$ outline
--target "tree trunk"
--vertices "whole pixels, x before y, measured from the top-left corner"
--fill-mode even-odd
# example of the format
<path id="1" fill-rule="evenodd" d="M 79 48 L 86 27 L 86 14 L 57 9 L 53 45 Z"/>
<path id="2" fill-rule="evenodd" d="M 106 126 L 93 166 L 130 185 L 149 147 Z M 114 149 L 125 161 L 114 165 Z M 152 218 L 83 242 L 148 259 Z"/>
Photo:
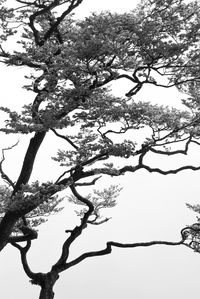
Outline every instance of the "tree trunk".
<path id="1" fill-rule="evenodd" d="M 40 294 L 39 299 L 53 299 L 54 297 L 53 287 L 50 285 L 44 287 L 43 288 L 42 286 Z"/>
<path id="2" fill-rule="evenodd" d="M 25 155 L 22 167 L 21 172 L 17 181 L 14 188 L 13 195 L 20 190 L 22 184 L 24 184 L 28 183 L 30 177 L 32 172 L 33 167 L 37 153 L 42 142 L 46 134 L 45 130 L 41 132 L 36 132 L 34 136 L 31 139 Z"/>
<path id="3" fill-rule="evenodd" d="M 53 299 L 54 297 L 53 286 L 54 288 L 55 283 L 59 277 L 58 273 L 56 271 L 52 271 L 46 274 L 42 274 L 42 276 L 40 276 L 39 281 L 37 283 L 41 288 L 39 299 Z"/>
<path id="4" fill-rule="evenodd" d="M 22 185 L 28 183 L 29 179 L 31 175 L 36 155 L 43 140 L 45 136 L 46 132 L 36 132 L 34 136 L 31 139 L 28 147 L 26 153 L 21 171 L 21 172 L 18 179 L 16 184 L 15 185 L 12 196 L 16 194 L 15 193 L 19 191 Z M 0 223 L 0 251 L 3 249 L 9 240 L 9 237 L 17 220 L 24 215 L 21 215 L 16 212 L 8 212 L 10 211 L 6 212 L 3 218 Z"/>

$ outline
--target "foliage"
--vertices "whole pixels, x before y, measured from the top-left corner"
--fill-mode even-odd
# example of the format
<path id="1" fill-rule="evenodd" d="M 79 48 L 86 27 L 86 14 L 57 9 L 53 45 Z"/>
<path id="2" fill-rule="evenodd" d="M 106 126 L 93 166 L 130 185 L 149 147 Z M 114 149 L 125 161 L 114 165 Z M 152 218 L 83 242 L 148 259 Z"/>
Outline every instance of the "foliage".
<path id="1" fill-rule="evenodd" d="M 111 185 L 108 189 L 104 188 L 102 191 L 94 189 L 93 192 L 94 195 L 88 194 L 87 198 L 92 204 L 94 208 L 94 209 L 90 216 L 91 218 L 88 222 L 88 223 L 93 224 L 101 224 L 104 222 L 108 221 L 110 219 L 106 218 L 102 219 L 102 217 L 100 214 L 100 210 L 102 209 L 111 208 L 115 206 L 116 204 L 116 198 L 117 198 L 120 191 L 123 189 L 116 185 Z M 87 210 L 87 205 L 81 201 L 77 199 L 74 195 L 72 195 L 67 199 L 71 202 L 75 203 L 76 205 L 85 206 L 85 208 L 80 208 L 82 209 L 76 211 L 77 215 L 83 217 Z M 96 220 L 100 220 L 100 222 L 98 221 Z"/>
<path id="2" fill-rule="evenodd" d="M 165 155 L 187 154 L 191 144 L 199 145 L 200 131 L 199 118 L 199 57 L 200 7 L 197 1 L 186 3 L 182 0 L 143 0 L 132 12 L 121 14 L 108 12 L 94 13 L 82 20 L 77 20 L 72 13 L 84 0 L 18 0 L 12 3 L 5 0 L 0 0 L 0 52 L 1 62 L 8 66 L 19 68 L 24 67 L 26 81 L 24 85 L 34 99 L 23 106 L 21 112 L 13 111 L 8 107 L 0 107 L 0 113 L 7 113 L 7 119 L 4 127 L 0 128 L 0 133 L 11 134 L 26 134 L 31 136 L 20 174 L 15 184 L 6 174 L 2 165 L 5 159 L 3 150 L 0 165 L 0 173 L 2 178 L 10 187 L 0 186 L 0 247 L 1 251 L 9 242 L 20 251 L 24 270 L 33 283 L 41 287 L 40 299 L 53 299 L 53 287 L 61 272 L 79 263 L 87 257 L 110 254 L 113 247 L 126 247 L 149 246 L 158 244 L 173 245 L 186 245 L 192 248 L 197 245 L 197 232 L 192 225 L 182 230 L 180 242 L 157 241 L 129 244 L 123 244 L 115 242 L 108 242 L 105 248 L 96 252 L 88 252 L 69 262 L 68 257 L 71 245 L 88 225 L 105 223 L 109 218 L 101 218 L 100 210 L 114 206 L 121 187 L 113 185 L 101 191 L 95 189 L 92 194 L 82 196 L 76 188 L 94 185 L 103 175 L 118 176 L 141 169 L 166 175 L 174 174 L 187 169 L 199 170 L 200 166 L 184 165 L 179 168 L 166 170 L 151 167 L 144 162 L 145 157 L 152 154 Z M 33 228 L 43 222 L 50 215 L 60 211 L 60 202 L 67 198 L 79 207 L 77 212 L 81 223 L 73 229 L 65 231 L 70 234 L 63 244 L 61 256 L 48 273 L 32 273 L 25 256 L 31 246 L 31 240 L 38 238 Z M 29 183 L 37 154 L 44 139 L 50 131 L 67 143 L 68 147 L 64 150 L 59 149 L 57 155 L 52 158 L 63 167 L 64 171 L 55 182 Z M 183 101 L 187 109 L 180 111 L 174 108 L 155 105 L 146 101 L 139 101 L 136 96 L 145 85 L 166 88 L 175 87 L 188 95 Z M 124 96 L 118 97 L 113 94 L 113 82 L 128 81 L 131 86 Z M 141 140 L 135 140 L 134 134 L 144 129 L 147 135 Z M 70 188 L 72 195 L 61 197 L 61 192 Z M 12 40 L 14 50 L 8 51 L 8 44 Z M 22 247 L 19 242 L 26 242 L 26 246 Z M 92 177 L 92 181 L 83 179 Z M 186 243 L 190 238 L 193 243 Z"/>
<path id="3" fill-rule="evenodd" d="M 36 208 L 31 210 L 27 215 L 26 213 L 26 219 L 27 225 L 31 227 L 35 227 L 41 224 L 46 221 L 49 216 L 59 212 L 64 208 L 60 206 L 63 198 L 57 195 L 50 197 L 47 189 L 50 184 L 52 189 L 52 183 L 50 182 L 43 184 L 40 186 L 39 182 L 35 182 L 30 185 L 24 185 L 20 191 L 16 193 L 16 195 L 11 197 L 12 193 L 11 189 L 3 185 L 0 186 L 0 195 L 1 201 L 0 214 L 2 218 L 5 213 L 9 211 L 18 211 L 23 210 L 24 206 L 28 207 L 33 205 L 33 200 Z M 20 233 L 19 228 L 24 222 L 20 219 L 16 224 L 13 231 L 16 235 L 16 233 Z M 57 190 L 60 191 L 60 188 L 57 187 Z M 48 194 L 48 196 L 45 195 Z"/>

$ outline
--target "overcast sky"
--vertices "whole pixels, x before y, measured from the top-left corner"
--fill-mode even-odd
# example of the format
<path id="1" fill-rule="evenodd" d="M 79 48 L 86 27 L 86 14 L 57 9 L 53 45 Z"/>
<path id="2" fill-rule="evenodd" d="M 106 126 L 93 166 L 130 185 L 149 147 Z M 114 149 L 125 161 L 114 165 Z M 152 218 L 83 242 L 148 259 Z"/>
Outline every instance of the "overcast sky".
<path id="1" fill-rule="evenodd" d="M 185 247 L 173 247 L 157 246 L 149 248 L 125 249 L 114 249 L 111 255 L 86 260 L 79 265 L 62 274 L 55 287 L 55 299 L 100 299 L 104 298 L 127 299 L 185 299 L 199 297 L 199 278 L 200 256 Z M 118 179 L 106 178 L 97 184 L 97 188 L 119 183 L 124 187 L 118 199 L 118 205 L 106 213 L 113 217 L 109 222 L 97 227 L 89 227 L 73 247 L 72 257 L 89 250 L 96 250 L 104 248 L 106 241 L 133 242 L 157 240 L 163 240 L 176 241 L 180 239 L 180 231 L 185 225 L 195 223 L 196 215 L 185 207 L 185 203 L 199 203 L 199 172 L 187 171 L 175 176 L 162 176 L 141 171 L 134 174 L 127 174 Z M 35 240 L 29 254 L 30 265 L 33 271 L 48 271 L 59 255 L 63 241 L 66 236 L 64 231 L 71 228 L 78 223 L 72 204 L 68 204 L 66 209 L 58 216 L 54 216 L 45 224 L 41 226 L 38 240 Z M 7 246 L 0 256 L 0 278 L 1 284 L 0 295 L 2 299 L 21 298 L 38 299 L 39 288 L 30 284 L 28 279 L 23 271 L 17 249 Z M 0 105 L 7 105 L 18 110 L 21 105 L 31 98 L 31 94 L 22 89 L 24 70 L 20 69 L 16 71 L 0 66 L 1 96 Z M 31 180 L 39 179 L 43 181 L 56 178 L 60 173 L 55 168 L 55 162 L 48 163 L 50 157 L 56 154 L 56 142 L 53 136 L 49 134 L 38 155 L 33 175 Z M 82 17 L 87 15 L 92 11 L 108 10 L 122 12 L 131 10 L 138 1 L 129 0 L 117 1 L 100 0 L 102 1 L 85 0 L 77 10 L 78 17 Z M 4 168 L 15 181 L 17 177 L 29 138 L 23 136 L 18 147 L 7 155 L 9 159 Z M 146 90 L 140 96 L 150 97 L 156 101 L 179 104 L 177 91 Z M 156 166 L 162 165 L 165 169 L 174 168 L 184 162 L 182 157 L 161 159 L 157 157 L 151 156 L 148 162 Z M 0 147 L 9 146 L 17 140 L 17 136 L 8 136 L 4 137 L 0 134 L 1 140 Z M 186 163 L 198 163 L 198 149 L 194 148 L 191 152 L 191 157 L 185 158 Z M 121 93 L 126 92 L 126 86 L 122 85 L 116 92 Z M 61 147 L 65 147 L 62 140 Z"/>

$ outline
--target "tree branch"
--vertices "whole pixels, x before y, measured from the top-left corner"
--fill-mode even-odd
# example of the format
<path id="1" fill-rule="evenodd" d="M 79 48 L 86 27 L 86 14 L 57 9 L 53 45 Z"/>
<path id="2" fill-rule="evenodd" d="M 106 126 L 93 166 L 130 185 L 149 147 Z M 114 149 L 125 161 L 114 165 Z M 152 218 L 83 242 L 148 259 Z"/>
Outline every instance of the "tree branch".
<path id="1" fill-rule="evenodd" d="M 102 177 L 100 176 L 94 179 L 90 182 L 80 183 L 76 183 L 73 185 L 78 186 L 88 186 L 95 185 L 96 181 L 100 179 Z"/>
<path id="2" fill-rule="evenodd" d="M 51 131 L 57 136 L 65 140 L 77 150 L 79 149 L 78 146 L 77 146 L 66 136 L 59 134 L 55 129 L 51 128 Z"/>
<path id="3" fill-rule="evenodd" d="M 36 155 L 43 140 L 46 134 L 45 130 L 41 132 L 36 132 L 34 136 L 31 139 L 26 153 L 21 171 L 21 172 L 17 181 L 14 188 L 12 196 L 16 194 L 20 189 L 22 185 L 28 183 L 29 179 L 31 175 Z"/>
<path id="4" fill-rule="evenodd" d="M 46 33 L 44 36 L 43 40 L 45 41 L 50 38 L 50 37 L 67 15 L 69 15 L 74 9 L 80 5 L 83 0 L 72 0 L 68 8 L 61 14 L 50 28 Z M 59 0 L 54 1 L 59 3 Z"/>
<path id="5" fill-rule="evenodd" d="M 23 235 L 15 236 L 10 236 L 8 240 L 8 242 L 12 244 L 14 241 L 14 243 L 23 242 L 27 241 L 27 242 L 34 239 L 37 239 L 38 235 L 37 231 L 34 230 L 26 226 L 22 226 L 19 228 L 23 233 Z"/>
<path id="6" fill-rule="evenodd" d="M 0 162 L 0 173 L 3 180 L 5 180 L 14 190 L 14 183 L 6 174 L 3 169 L 2 165 L 5 160 L 5 156 L 4 152 L 7 150 L 10 150 L 14 148 L 14 147 L 18 145 L 19 141 L 18 140 L 15 144 L 10 147 L 4 148 L 2 150 L 2 158 Z"/>
<path id="7" fill-rule="evenodd" d="M 94 208 L 93 204 L 86 198 L 85 198 L 78 193 L 73 183 L 70 187 L 71 190 L 73 194 L 78 200 L 82 202 L 88 207 L 88 211 L 86 212 L 81 220 L 81 224 L 78 226 L 77 226 L 72 230 L 71 231 L 67 230 L 67 232 L 70 232 L 70 236 L 68 238 L 64 243 L 62 248 L 62 252 L 60 257 L 58 261 L 52 267 L 52 271 L 62 272 L 65 267 L 67 258 L 68 258 L 69 254 L 69 249 L 74 240 L 81 235 L 82 231 L 87 227 L 87 223 L 88 219 L 92 213 L 94 209 Z"/>
<path id="8" fill-rule="evenodd" d="M 36 44 L 40 46 L 42 46 L 44 44 L 45 40 L 40 40 L 39 32 L 36 28 L 34 23 L 36 18 L 39 16 L 48 12 L 52 9 L 56 7 L 59 3 L 59 0 L 54 0 L 54 1 L 47 6 L 46 6 L 40 10 L 32 14 L 29 18 L 29 25 L 31 29 L 32 29 Z"/>
<path id="9" fill-rule="evenodd" d="M 112 252 L 112 247 L 125 248 L 126 248 L 147 247 L 155 245 L 163 245 L 174 246 L 183 245 L 185 239 L 181 238 L 183 239 L 177 242 L 163 241 L 153 241 L 147 242 L 131 243 L 123 244 L 125 243 L 112 242 L 114 241 L 107 242 L 106 247 L 107 248 L 97 251 L 95 251 L 84 253 L 80 256 L 77 258 L 66 264 L 65 269 L 61 270 L 63 271 L 69 268 L 78 264 L 87 258 L 92 257 L 101 256 L 109 254 Z"/>
<path id="10" fill-rule="evenodd" d="M 171 151 L 166 151 L 158 150 L 152 147 L 149 148 L 150 151 L 157 154 L 168 155 L 168 156 L 173 155 L 180 154 L 187 155 L 189 147 L 189 143 L 190 144 L 192 140 L 192 136 L 190 136 L 186 139 L 188 139 L 185 145 L 185 149 L 181 150 Z M 181 139 L 180 141 L 182 141 Z"/>
<path id="11" fill-rule="evenodd" d="M 36 273 L 32 272 L 28 264 L 27 259 L 27 253 L 31 246 L 31 242 L 32 241 L 28 240 L 26 246 L 24 247 L 21 246 L 15 242 L 13 241 L 9 243 L 13 244 L 11 245 L 17 248 L 20 252 L 22 265 L 23 265 L 23 268 L 26 274 L 30 279 L 34 280 L 38 277 L 38 273 Z"/>

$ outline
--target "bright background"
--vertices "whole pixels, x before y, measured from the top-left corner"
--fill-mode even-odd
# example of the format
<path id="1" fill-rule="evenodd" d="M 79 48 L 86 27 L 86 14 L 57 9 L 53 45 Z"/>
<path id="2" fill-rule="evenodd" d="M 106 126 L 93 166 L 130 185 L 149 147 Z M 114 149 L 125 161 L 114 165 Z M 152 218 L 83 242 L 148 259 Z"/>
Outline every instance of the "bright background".
<path id="1" fill-rule="evenodd" d="M 133 299 L 161 299 L 185 299 L 199 297 L 199 278 L 200 256 L 185 247 L 154 246 L 147 248 L 125 249 L 114 249 L 110 255 L 88 259 L 62 274 L 55 287 L 55 299 L 85 299 L 120 298 Z M 196 222 L 196 215 L 185 207 L 185 203 L 199 203 L 199 182 L 200 172 L 185 171 L 177 175 L 162 176 L 157 174 L 150 174 L 145 171 L 140 171 L 133 174 L 128 174 L 116 179 L 105 177 L 95 187 L 103 187 L 119 183 L 124 187 L 118 199 L 118 205 L 114 208 L 107 211 L 107 215 L 113 217 L 110 221 L 98 227 L 89 227 L 73 246 L 72 258 L 85 251 L 104 249 L 106 241 L 131 242 L 161 240 L 178 241 L 180 237 L 180 231 L 184 226 Z M 75 215 L 73 205 L 66 203 L 67 208 L 57 216 L 52 216 L 48 222 L 41 226 L 38 239 L 34 241 L 29 254 L 29 262 L 33 271 L 48 271 L 59 256 L 62 244 L 66 237 L 65 230 L 72 228 L 79 222 Z M 0 256 L 0 279 L 1 283 L 0 294 L 2 299 L 20 298 L 39 299 L 39 288 L 30 284 L 29 279 L 24 274 L 17 249 L 7 246 Z M 1 93 L 0 104 L 18 110 L 23 104 L 31 101 L 33 95 L 21 88 L 23 84 L 24 68 L 14 69 L 0 65 L 0 71 Z M 42 145 L 38 155 L 33 173 L 32 180 L 46 181 L 50 179 L 55 180 L 62 172 L 56 168 L 56 163 L 48 159 L 56 154 L 58 140 L 50 133 Z M 105 1 L 84 0 L 81 6 L 76 10 L 78 17 L 86 16 L 92 11 L 108 10 L 122 12 L 131 10 L 138 1 Z M 13 180 L 17 179 L 30 136 L 20 136 L 19 146 L 6 154 L 7 159 L 4 168 Z M 183 164 L 189 164 L 200 165 L 198 148 L 194 147 L 190 152 L 190 157 L 177 156 L 169 158 L 151 155 L 147 162 L 155 166 L 161 166 L 165 169 L 175 168 Z M 141 98 L 164 104 L 179 106 L 181 97 L 175 89 L 169 90 L 154 89 L 147 87 L 140 94 Z M 0 134 L 0 148 L 10 146 L 18 140 L 18 136 Z M 128 90 L 124 81 L 114 90 L 118 94 L 123 94 Z M 65 148 L 65 142 L 60 139 L 60 147 Z"/>

